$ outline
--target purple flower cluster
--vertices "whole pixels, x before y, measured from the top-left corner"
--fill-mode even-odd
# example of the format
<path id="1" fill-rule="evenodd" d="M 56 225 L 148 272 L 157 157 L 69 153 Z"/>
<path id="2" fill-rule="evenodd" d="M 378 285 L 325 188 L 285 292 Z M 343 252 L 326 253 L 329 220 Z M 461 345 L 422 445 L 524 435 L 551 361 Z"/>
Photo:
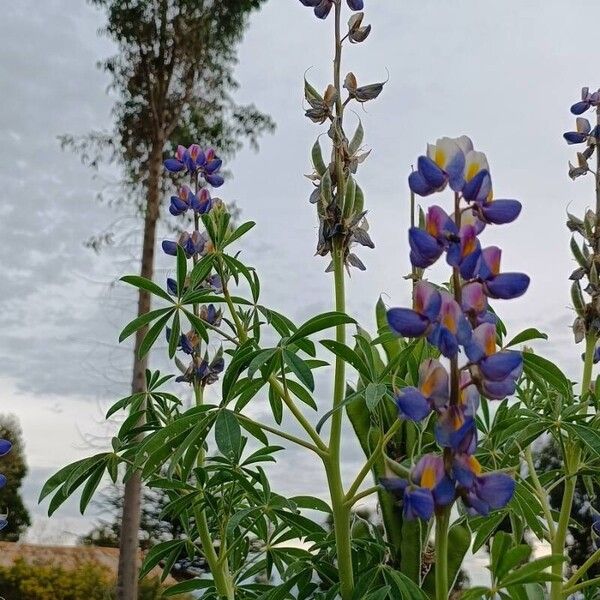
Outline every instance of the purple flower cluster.
<path id="1" fill-rule="evenodd" d="M 5 439 L 0 439 L 0 458 L 6 455 L 12 450 L 12 443 Z M 0 514 L 0 530 L 4 529 L 8 525 L 7 516 L 6 514 Z M 0 472 L 0 489 L 6 485 L 7 481 L 7 477 Z"/>
<path id="2" fill-rule="evenodd" d="M 176 241 L 166 240 L 162 241 L 162 250 L 169 256 L 177 256 L 178 248 L 182 249 L 187 259 L 193 259 L 194 263 L 214 250 L 213 243 L 207 232 L 199 230 L 200 216 L 207 215 L 217 206 L 222 206 L 222 201 L 212 198 L 208 188 L 199 185 L 201 179 L 213 187 L 220 187 L 224 181 L 222 176 L 217 173 L 223 164 L 212 148 L 204 150 L 197 144 L 193 144 L 188 148 L 178 146 L 175 157 L 165 160 L 164 165 L 169 172 L 175 173 L 184 172 L 189 175 L 195 191 L 186 185 L 180 185 L 177 196 L 171 196 L 169 210 L 173 216 L 183 216 L 190 210 L 194 213 L 195 228 L 191 233 L 185 232 L 181 233 Z M 203 387 L 217 381 L 219 375 L 224 369 L 223 353 L 220 349 L 211 361 L 207 352 L 202 350 L 202 339 L 193 330 L 179 336 L 177 349 L 192 357 L 188 367 L 181 366 L 183 374 L 175 379 L 179 382 L 198 383 Z M 199 308 L 197 316 L 208 325 L 218 328 L 222 319 L 221 311 L 211 304 Z M 223 283 L 218 273 L 211 273 L 198 287 L 210 289 L 216 293 L 223 292 Z M 188 281 L 178 283 L 174 278 L 167 278 L 167 291 L 174 296 L 181 295 L 187 291 Z M 171 338 L 172 332 L 168 327 L 166 333 L 168 342 Z M 178 289 L 180 284 L 185 289 Z"/>
<path id="3" fill-rule="evenodd" d="M 482 395 L 489 399 L 502 399 L 514 393 L 522 370 L 522 356 L 520 352 L 498 349 L 496 341 L 496 318 L 488 305 L 488 299 L 511 299 L 521 295 L 528 289 L 529 277 L 522 273 L 501 273 L 500 268 L 501 249 L 494 246 L 482 248 L 478 236 L 487 225 L 510 223 L 520 214 L 521 204 L 515 200 L 494 200 L 490 173 L 485 155 L 474 150 L 470 138 L 463 136 L 457 139 L 443 138 L 428 146 L 427 155 L 419 157 L 416 171 L 409 176 L 409 186 L 414 193 L 423 196 L 442 191 L 448 186 L 454 191 L 455 203 L 453 216 L 449 216 L 440 206 L 430 206 L 423 226 L 409 229 L 410 261 L 415 268 L 424 269 L 432 265 L 445 253 L 447 262 L 453 269 L 454 295 L 421 279 L 414 286 L 413 308 L 391 308 L 387 314 L 388 325 L 396 334 L 411 338 L 425 337 L 450 363 L 450 372 L 438 359 L 428 358 L 420 365 L 418 386 L 404 388 L 397 393 L 396 401 L 400 418 L 419 422 L 435 414 L 434 434 L 437 443 L 443 450 L 443 455 L 427 454 L 420 459 L 412 470 L 408 480 L 384 479 L 382 485 L 402 498 L 405 517 L 429 519 L 435 512 L 460 498 L 470 513 L 484 515 L 507 504 L 513 494 L 516 482 L 506 473 L 484 473 L 474 455 L 477 447 L 476 414 Z M 462 349 L 466 357 L 462 366 L 457 362 Z"/>
<path id="4" fill-rule="evenodd" d="M 299 0 L 304 6 L 313 8 L 315 16 L 321 19 L 326 19 L 334 5 L 335 0 Z M 364 0 L 346 0 L 349 7 L 352 11 L 361 11 L 364 7 Z"/>
<path id="5" fill-rule="evenodd" d="M 197 144 L 191 144 L 188 149 L 180 145 L 177 148 L 175 157 L 165 161 L 164 165 L 167 170 L 173 173 L 184 171 L 192 175 L 199 175 L 209 184 L 213 187 L 220 187 L 224 182 L 223 177 L 218 173 L 222 165 L 222 161 L 216 155 L 214 149 L 210 148 L 204 150 Z"/>

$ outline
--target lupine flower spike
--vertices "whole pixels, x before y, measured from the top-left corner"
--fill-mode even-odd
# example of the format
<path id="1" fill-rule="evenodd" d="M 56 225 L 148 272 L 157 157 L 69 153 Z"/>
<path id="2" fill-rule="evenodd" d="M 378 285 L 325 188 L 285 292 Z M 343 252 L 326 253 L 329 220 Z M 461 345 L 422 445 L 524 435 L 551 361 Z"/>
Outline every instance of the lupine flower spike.
<path id="1" fill-rule="evenodd" d="M 484 472 L 475 456 L 478 438 L 475 416 L 480 403 L 480 394 L 491 400 L 504 398 L 513 394 L 522 371 L 522 353 L 497 347 L 495 314 L 489 309 L 488 299 L 511 299 L 522 295 L 528 289 L 529 277 L 522 273 L 502 273 L 500 267 L 501 249 L 494 246 L 482 248 L 478 237 L 487 225 L 511 223 L 521 212 L 521 203 L 513 199 L 494 200 L 489 164 L 484 154 L 475 150 L 469 137 L 463 136 L 457 139 L 443 138 L 428 146 L 426 154 L 417 159 L 417 169 L 410 174 L 408 182 L 411 190 L 419 196 L 427 196 L 451 188 L 455 198 L 453 215 L 437 204 L 429 207 L 422 227 L 412 227 L 409 231 L 410 261 L 417 269 L 427 269 L 446 254 L 446 262 L 453 268 L 452 293 L 423 280 L 416 281 L 412 308 L 390 308 L 387 313 L 389 328 L 398 335 L 410 338 L 425 338 L 449 361 L 449 369 L 438 359 L 428 358 L 420 365 L 418 387 L 404 387 L 395 394 L 399 418 L 418 422 L 433 417 L 435 439 L 443 454 L 425 454 L 418 460 L 408 479 L 384 478 L 381 483 L 400 499 L 407 519 L 418 517 L 427 520 L 459 498 L 469 513 L 484 515 L 507 504 L 514 494 L 515 482 L 508 474 Z"/>
<path id="2" fill-rule="evenodd" d="M 12 443 L 5 439 L 0 439 L 0 458 L 6 455 L 11 451 L 12 447 Z M 8 525 L 7 514 L 0 514 L 0 530 L 4 529 Z M 0 473 L 0 489 L 4 487 L 7 483 L 7 479 L 4 474 Z"/>
<path id="3" fill-rule="evenodd" d="M 178 146 L 175 157 L 165 160 L 164 165 L 170 173 L 186 173 L 191 179 L 194 190 L 186 185 L 180 185 L 177 195 L 171 197 L 169 211 L 173 216 L 183 216 L 189 210 L 194 213 L 195 228 L 191 233 L 185 232 L 181 233 L 176 241 L 166 240 L 162 241 L 162 250 L 169 256 L 177 256 L 178 248 L 182 249 L 186 258 L 195 262 L 213 251 L 213 244 L 207 232 L 199 229 L 201 215 L 208 215 L 216 206 L 222 211 L 223 205 L 220 200 L 213 199 L 206 185 L 218 187 L 224 183 L 224 179 L 219 173 L 222 163 L 212 148 L 204 150 L 196 143 L 188 147 Z M 182 373 L 175 381 L 188 383 L 204 387 L 216 382 L 225 365 L 221 349 L 211 359 L 202 345 L 202 340 L 194 329 L 186 333 L 180 334 L 175 348 L 192 358 L 188 366 L 177 358 L 176 361 Z M 211 304 L 207 306 L 195 306 L 196 317 L 208 325 L 218 328 L 222 318 L 221 311 Z M 209 289 L 216 293 L 223 292 L 223 283 L 218 273 L 210 273 L 204 281 L 198 282 L 196 289 Z M 182 284 L 184 289 L 180 289 L 177 280 L 167 277 L 167 290 L 172 296 L 184 295 L 190 285 L 188 277 Z M 172 332 L 168 327 L 166 333 L 167 341 L 171 340 Z"/>

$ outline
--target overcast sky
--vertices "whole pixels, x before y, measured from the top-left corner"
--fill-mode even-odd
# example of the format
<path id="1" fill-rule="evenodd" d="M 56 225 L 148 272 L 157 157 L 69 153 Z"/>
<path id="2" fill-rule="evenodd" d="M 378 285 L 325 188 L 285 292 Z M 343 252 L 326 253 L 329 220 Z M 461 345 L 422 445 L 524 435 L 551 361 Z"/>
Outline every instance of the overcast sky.
<path id="1" fill-rule="evenodd" d="M 368 329 L 373 329 L 372 308 L 381 293 L 389 304 L 407 304 L 410 286 L 401 278 L 409 269 L 406 239 L 408 212 L 406 177 L 417 156 L 438 136 L 468 134 L 489 158 L 497 197 L 520 198 L 525 209 L 516 224 L 484 232 L 483 241 L 503 246 L 503 269 L 528 271 L 533 281 L 526 297 L 496 306 L 513 334 L 531 325 L 549 333 L 552 342 L 537 347 L 575 377 L 579 368 L 581 351 L 571 340 L 568 276 L 574 267 L 568 251 L 569 234 L 564 225 L 567 204 L 577 214 L 593 203 L 592 180 L 569 181 L 566 164 L 574 152 L 563 143 L 562 133 L 574 126 L 569 111 L 582 85 L 600 86 L 589 38 L 575 26 L 600 20 L 600 7 L 595 0 L 577 1 L 367 0 L 366 15 L 374 30 L 367 43 L 347 49 L 343 71 L 352 70 L 363 84 L 390 78 L 380 99 L 357 111 L 366 129 L 365 141 L 373 153 L 358 175 L 365 194 L 375 251 L 358 250 L 368 272 L 354 274 L 349 286 L 348 309 Z M 0 205 L 0 411 L 17 414 L 24 429 L 30 473 L 26 486 L 27 501 L 36 515 L 33 540 L 68 540 L 67 532 L 82 532 L 88 525 L 70 505 L 49 523 L 34 504 L 40 485 L 51 472 L 90 450 L 83 441 L 87 435 L 102 435 L 101 416 L 106 406 L 128 392 L 131 348 L 115 346 L 118 332 L 134 312 L 133 296 L 116 281 L 121 275 L 137 271 L 138 223 L 132 216 L 97 203 L 96 196 L 108 180 L 93 178 L 74 155 L 62 152 L 56 136 L 110 128 L 112 99 L 106 95 L 108 80 L 94 65 L 113 51 L 110 43 L 97 35 L 104 17 L 85 3 L 72 0 L 3 2 L 0 24 L 0 187 L 2 198 Z M 229 166 L 234 176 L 220 191 L 223 198 L 237 202 L 245 218 L 259 222 L 244 246 L 244 258 L 262 274 L 263 302 L 299 320 L 330 307 L 331 276 L 324 274 L 325 259 L 313 258 L 317 232 L 314 209 L 307 201 L 311 186 L 302 175 L 309 171 L 309 149 L 322 129 L 303 118 L 302 81 L 304 71 L 319 89 L 330 81 L 332 20 L 319 21 L 296 0 L 270 0 L 252 22 L 240 50 L 238 101 L 253 102 L 277 121 L 277 133 L 262 140 L 259 154 L 245 148 Z M 325 494 L 318 465 L 301 453 L 282 461 L 274 470 L 276 486 L 287 492 Z M 98 255 L 83 246 L 85 239 L 109 229 L 117 231 L 117 246 Z M 362 457 L 349 435 L 345 450 L 347 475 L 351 476 Z M 294 478 L 288 478 L 289 464 L 294 464 Z"/>

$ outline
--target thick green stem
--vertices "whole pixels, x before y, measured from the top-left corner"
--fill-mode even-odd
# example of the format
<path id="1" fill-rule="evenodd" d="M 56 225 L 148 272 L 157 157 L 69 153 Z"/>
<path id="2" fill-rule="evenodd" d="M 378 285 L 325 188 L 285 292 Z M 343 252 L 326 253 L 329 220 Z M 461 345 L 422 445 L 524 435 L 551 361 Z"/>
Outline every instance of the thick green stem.
<path id="1" fill-rule="evenodd" d="M 435 532 L 435 600 L 448 600 L 449 587 L 448 580 L 448 535 L 450 519 L 450 507 L 446 507 L 436 515 Z"/>
<path id="2" fill-rule="evenodd" d="M 352 595 L 354 583 L 351 547 L 350 518 L 350 512 L 346 502 L 346 498 L 341 477 L 340 452 L 343 411 L 338 409 L 334 413 L 332 417 L 329 445 L 329 456 L 324 460 L 332 506 L 340 586 L 340 593 L 343 600 L 349 600 Z M 335 303 L 336 311 L 345 312 L 345 292 L 343 247 L 339 244 L 335 244 L 333 250 Z M 343 402 L 345 389 L 345 360 L 336 356 L 334 376 L 333 408 L 338 407 Z M 345 325 L 336 327 L 336 342 L 345 343 L 346 338 Z"/>

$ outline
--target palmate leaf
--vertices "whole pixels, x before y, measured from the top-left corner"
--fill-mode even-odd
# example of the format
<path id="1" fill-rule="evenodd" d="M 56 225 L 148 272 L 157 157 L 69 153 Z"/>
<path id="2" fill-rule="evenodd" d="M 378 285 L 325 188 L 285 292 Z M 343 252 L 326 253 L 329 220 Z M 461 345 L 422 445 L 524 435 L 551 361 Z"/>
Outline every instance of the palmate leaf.
<path id="1" fill-rule="evenodd" d="M 523 352 L 524 372 L 529 375 L 537 376 L 541 378 L 549 385 L 566 397 L 572 396 L 572 384 L 560 369 L 550 361 L 542 357 L 531 352 Z"/>
<path id="2" fill-rule="evenodd" d="M 371 377 L 370 371 L 367 365 L 357 352 L 356 352 L 345 344 L 332 340 L 321 340 L 320 343 L 327 349 L 337 356 L 341 358 L 356 369 L 360 375 L 370 381 Z"/>
<path id="3" fill-rule="evenodd" d="M 312 392 L 315 386 L 313 374 L 309 366 L 295 354 L 284 349 L 283 354 L 283 360 L 288 367 L 305 386 Z"/>
<path id="4" fill-rule="evenodd" d="M 529 341 L 536 339 L 541 339 L 548 340 L 548 335 L 540 331 L 535 328 L 528 328 L 518 334 L 507 343 L 505 345 L 506 348 L 520 344 Z"/>

